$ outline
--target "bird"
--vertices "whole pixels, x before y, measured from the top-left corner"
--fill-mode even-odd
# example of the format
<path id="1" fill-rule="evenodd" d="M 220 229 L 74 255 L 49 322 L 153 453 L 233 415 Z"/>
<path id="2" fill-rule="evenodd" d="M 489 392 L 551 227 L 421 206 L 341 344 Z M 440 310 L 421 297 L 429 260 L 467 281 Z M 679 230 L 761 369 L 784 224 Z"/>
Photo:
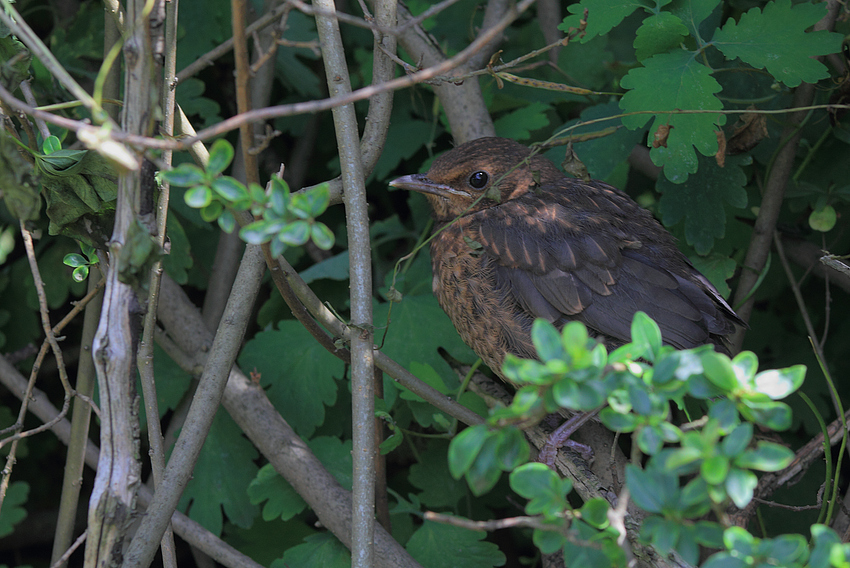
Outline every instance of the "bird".
<path id="1" fill-rule="evenodd" d="M 717 351 L 730 354 L 729 337 L 743 322 L 715 288 L 677 247 L 676 240 L 652 215 L 623 192 L 601 181 L 583 181 L 566 176 L 551 161 L 512 139 L 487 137 L 466 142 L 436 158 L 427 173 L 401 176 L 388 185 L 424 194 L 431 206 L 435 223 L 430 246 L 434 295 L 467 345 L 501 378 L 506 353 L 529 359 L 537 358 L 530 334 L 534 320 L 541 317 L 560 329 L 570 321 L 583 322 L 591 336 L 611 350 L 630 342 L 633 314 L 642 310 L 659 325 L 663 342 L 680 350 L 711 343 Z"/>

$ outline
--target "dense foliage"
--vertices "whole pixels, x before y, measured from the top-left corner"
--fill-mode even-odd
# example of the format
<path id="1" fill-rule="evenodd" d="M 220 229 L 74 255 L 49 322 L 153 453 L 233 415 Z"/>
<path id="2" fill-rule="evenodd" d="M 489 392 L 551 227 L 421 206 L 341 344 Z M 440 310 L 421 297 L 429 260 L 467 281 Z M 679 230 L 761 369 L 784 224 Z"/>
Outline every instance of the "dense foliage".
<path id="1" fill-rule="evenodd" d="M 374 341 L 380 352 L 473 413 L 479 423 L 471 425 L 384 373 L 375 415 L 382 422 L 390 534 L 422 567 L 538 565 L 558 553 L 577 566 L 625 565 L 634 553 L 647 566 L 672 552 L 676 562 L 708 566 L 847 566 L 850 552 L 841 542 L 840 504 L 847 490 L 842 443 L 822 457 L 823 444 L 804 445 L 842 417 L 850 338 L 849 276 L 820 264 L 821 251 L 846 253 L 850 194 L 850 78 L 848 9 L 833 2 L 721 0 L 635 2 L 585 0 L 565 6 L 543 0 L 509 24 L 498 47 L 473 55 L 473 65 L 396 92 L 386 124 L 386 142 L 366 180 L 372 262 L 372 300 Z M 53 357 L 35 359 L 44 337 L 39 303 L 54 327 L 99 280 L 106 261 L 119 263 L 121 279 L 146 296 L 151 268 L 158 263 L 203 311 L 204 324 L 216 328 L 242 250 L 234 235 L 284 258 L 341 323 L 351 321 L 350 269 L 353 262 L 337 176 L 344 171 L 331 113 L 309 108 L 269 118 L 250 144 L 259 162 L 259 183 L 251 180 L 237 129 L 216 132 L 207 152 L 174 152 L 172 169 L 160 148 L 146 149 L 158 184 L 170 183 L 166 245 L 151 238 L 156 207 L 138 214 L 127 232 L 129 255 L 109 257 L 118 182 L 142 150 L 111 138 L 105 112 L 115 108 L 104 93 L 106 31 L 101 3 L 21 0 L 13 6 L 57 60 L 43 63 L 21 35 L 0 27 L 1 82 L 13 97 L 28 101 L 20 82 L 29 79 L 35 107 L 78 101 L 54 71 L 60 65 L 97 101 L 46 108 L 60 117 L 94 124 L 96 134 L 68 123 L 40 125 L 18 116 L 3 95 L 4 133 L 0 140 L 0 415 L 2 456 L 9 456 L 0 489 L 0 564 L 49 566 L 53 532 L 34 528 L 40 515 L 58 518 L 68 436 L 39 433 L 18 438 L 50 418 L 33 411 L 18 420 L 24 390 L 14 381 L 36 369 L 38 388 L 59 408 L 69 399 Z M 682 352 L 662 345 L 656 324 L 639 313 L 632 326 L 632 343 L 608 354 L 577 323 L 558 331 L 539 322 L 533 334 L 540 361 L 507 360 L 504 373 L 521 386 L 512 401 L 486 391 L 471 350 L 464 345 L 431 293 L 429 206 L 421 195 L 388 189 L 388 180 L 427 169 L 433 157 L 470 136 L 439 89 L 478 85 L 463 96 L 490 112 L 482 131 L 534 145 L 575 176 L 589 175 L 625 190 L 676 235 L 684 253 L 749 320 L 741 353 L 731 359 L 706 347 Z M 349 551 L 317 515 L 228 407 L 216 414 L 178 508 L 214 536 L 266 567 L 350 566 Z M 328 331 L 318 343 L 267 277 L 262 285 L 236 362 L 343 488 L 352 490 L 352 394 L 349 363 L 334 354 L 349 344 L 308 306 Z M 523 432 L 561 408 L 590 411 L 600 408 L 598 422 L 619 435 L 612 444 L 623 457 L 610 485 L 586 491 L 580 482 L 530 459 L 536 452 Z M 277 9 L 271 86 L 253 99 L 269 107 L 324 100 L 335 87 L 327 87 L 314 14 L 300 3 L 251 2 L 254 19 Z M 198 383 L 203 363 L 185 350 L 166 321 L 158 331 L 153 360 L 158 410 L 168 448 L 174 446 Z M 238 113 L 234 55 L 229 51 L 176 84 L 177 102 L 197 131 Z M 179 72 L 231 37 L 231 4 L 223 0 L 182 0 L 174 49 Z M 449 58 L 468 48 L 499 1 L 459 0 L 398 31 L 426 37 Z M 374 37 L 357 2 L 339 1 L 336 8 L 361 22 L 340 24 L 353 90 L 373 83 Z M 92 348 L 81 314 L 57 332 L 72 386 Z M 398 78 L 432 63 L 402 38 Z M 36 237 L 33 254 L 45 286 L 39 297 L 24 243 L 26 233 Z M 142 475 L 150 477 L 145 410 L 140 411 Z M 793 463 L 799 466 L 792 488 L 767 476 Z M 371 103 L 359 99 L 353 106 L 362 129 Z M 88 469 L 82 475 L 83 510 L 95 477 Z M 405 7 L 416 16 L 434 3 L 412 0 Z M 195 562 L 178 538 L 178 562 Z M 94 416 L 89 439 L 99 445 L 100 422 Z M 587 459 L 602 466 L 608 454 Z M 81 551 L 69 561 L 82 566 Z"/>

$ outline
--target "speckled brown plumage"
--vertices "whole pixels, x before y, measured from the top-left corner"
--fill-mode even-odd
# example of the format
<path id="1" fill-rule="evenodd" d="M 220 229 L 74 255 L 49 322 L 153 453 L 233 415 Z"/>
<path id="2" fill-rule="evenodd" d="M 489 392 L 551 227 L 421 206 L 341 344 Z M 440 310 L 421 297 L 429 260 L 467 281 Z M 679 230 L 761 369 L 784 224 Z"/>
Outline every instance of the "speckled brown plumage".
<path id="1" fill-rule="evenodd" d="M 507 352 L 531 359 L 536 355 L 529 336 L 533 319 L 543 317 L 559 327 L 572 320 L 582 321 L 593 335 L 611 348 L 629 341 L 631 320 L 636 311 L 643 310 L 659 324 L 665 343 L 683 349 L 711 342 L 726 352 L 725 339 L 741 321 L 721 296 L 676 247 L 674 238 L 645 210 L 620 191 L 597 180 L 587 183 L 567 177 L 548 160 L 516 142 L 502 138 L 482 138 L 462 145 L 436 159 L 427 174 L 405 176 L 390 182 L 392 186 L 425 193 L 434 211 L 437 234 L 431 244 L 434 293 L 466 343 L 497 373 Z"/>

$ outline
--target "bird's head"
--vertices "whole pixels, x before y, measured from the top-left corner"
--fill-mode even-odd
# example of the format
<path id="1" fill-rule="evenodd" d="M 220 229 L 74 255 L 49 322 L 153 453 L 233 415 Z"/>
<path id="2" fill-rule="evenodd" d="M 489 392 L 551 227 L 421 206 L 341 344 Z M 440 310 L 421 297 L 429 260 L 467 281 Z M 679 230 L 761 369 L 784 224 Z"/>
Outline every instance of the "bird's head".
<path id="1" fill-rule="evenodd" d="M 449 220 L 468 212 L 478 211 L 518 197 L 532 190 L 539 185 L 562 175 L 548 159 L 533 154 L 527 147 L 508 139 L 495 137 L 477 139 L 461 145 L 437 158 L 427 173 L 404 176 L 394 180 L 388 185 L 425 194 L 432 206 L 438 220 Z"/>

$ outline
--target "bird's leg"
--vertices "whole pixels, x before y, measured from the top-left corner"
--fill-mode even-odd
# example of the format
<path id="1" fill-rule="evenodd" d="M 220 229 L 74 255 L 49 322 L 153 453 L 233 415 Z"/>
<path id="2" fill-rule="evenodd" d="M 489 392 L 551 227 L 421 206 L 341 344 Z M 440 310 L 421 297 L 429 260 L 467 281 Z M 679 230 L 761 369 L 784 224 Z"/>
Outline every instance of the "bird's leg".
<path id="1" fill-rule="evenodd" d="M 584 424 L 598 413 L 599 409 L 591 411 L 577 414 L 566 421 L 554 431 L 550 435 L 538 454 L 537 461 L 546 465 L 554 470 L 554 462 L 558 449 L 566 445 L 570 447 L 577 452 L 587 461 L 593 460 L 593 453 L 590 447 L 575 441 L 569 439 L 572 434 L 576 431 Z"/>

